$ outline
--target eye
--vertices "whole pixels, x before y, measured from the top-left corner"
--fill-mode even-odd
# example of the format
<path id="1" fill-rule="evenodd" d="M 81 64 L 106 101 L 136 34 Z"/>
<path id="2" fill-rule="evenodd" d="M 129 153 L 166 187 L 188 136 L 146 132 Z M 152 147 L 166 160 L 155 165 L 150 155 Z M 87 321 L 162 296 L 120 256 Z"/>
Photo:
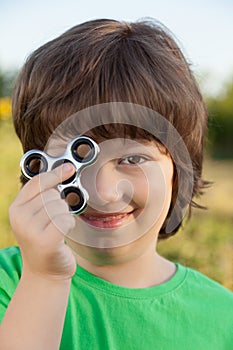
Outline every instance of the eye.
<path id="1" fill-rule="evenodd" d="M 138 165 L 143 163 L 148 160 L 145 156 L 137 155 L 132 155 L 128 156 L 120 160 L 120 164 L 131 165 Z"/>

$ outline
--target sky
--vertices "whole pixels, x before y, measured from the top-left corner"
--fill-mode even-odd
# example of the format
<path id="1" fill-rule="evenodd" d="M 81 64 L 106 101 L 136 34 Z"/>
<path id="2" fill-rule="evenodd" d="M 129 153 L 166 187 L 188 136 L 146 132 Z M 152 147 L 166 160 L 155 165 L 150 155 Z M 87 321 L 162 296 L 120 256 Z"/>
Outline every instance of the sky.
<path id="1" fill-rule="evenodd" d="M 173 32 L 181 48 L 191 64 L 194 71 L 204 90 L 211 94 L 221 91 L 225 82 L 233 78 L 233 0 L 160 0 L 134 0 L 118 0 L 114 1 L 106 0 L 91 1 L 69 0 L 42 0 L 38 1 L 20 0 L 0 0 L 0 70 L 7 71 L 20 68 L 29 54 L 44 43 L 56 37 L 71 27 L 88 20 L 99 18 L 110 18 L 125 21 L 134 21 L 146 17 L 152 17 L 161 22 Z"/>

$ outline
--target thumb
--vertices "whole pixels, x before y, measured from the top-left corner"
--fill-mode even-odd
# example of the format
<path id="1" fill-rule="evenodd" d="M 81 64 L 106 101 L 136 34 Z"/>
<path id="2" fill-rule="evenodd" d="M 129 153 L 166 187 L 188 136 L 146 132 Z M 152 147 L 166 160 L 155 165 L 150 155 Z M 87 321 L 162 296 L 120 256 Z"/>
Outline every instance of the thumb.
<path id="1" fill-rule="evenodd" d="M 74 166 L 71 162 L 66 162 L 68 163 L 65 163 L 61 166 L 57 168 L 60 176 L 61 176 L 61 178 L 62 182 L 69 179 L 72 175 L 73 176 L 76 170 Z M 53 170 L 56 171 L 56 170 L 57 169 Z"/>
<path id="2" fill-rule="evenodd" d="M 51 171 L 47 172 L 41 173 L 33 177 L 22 189 L 20 195 L 16 199 L 17 204 L 22 204 L 38 195 L 41 192 L 52 188 L 70 178 L 75 172 L 75 168 L 73 164 L 68 162 L 57 167 Z"/>
<path id="3" fill-rule="evenodd" d="M 67 162 L 55 168 L 51 171 L 44 173 L 42 173 L 38 175 L 38 179 L 40 187 L 40 191 L 44 191 L 57 185 L 67 180 L 74 175 L 75 171 L 75 169 L 74 165 L 70 162 Z"/>

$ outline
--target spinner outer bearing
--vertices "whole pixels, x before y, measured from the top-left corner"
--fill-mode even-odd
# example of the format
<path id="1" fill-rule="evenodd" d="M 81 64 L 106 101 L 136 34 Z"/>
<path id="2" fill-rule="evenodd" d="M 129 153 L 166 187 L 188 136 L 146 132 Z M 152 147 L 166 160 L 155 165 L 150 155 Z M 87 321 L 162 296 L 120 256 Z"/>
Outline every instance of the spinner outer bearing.
<path id="1" fill-rule="evenodd" d="M 99 153 L 99 145 L 89 137 L 84 135 L 80 135 L 69 142 L 64 153 L 58 157 L 53 157 L 40 150 L 33 149 L 25 153 L 21 159 L 20 164 L 22 173 L 28 180 L 41 173 L 49 171 L 66 162 L 71 162 L 74 166 L 76 170 L 75 174 L 69 179 L 57 185 L 57 188 L 61 194 L 61 198 L 66 199 L 68 195 L 73 193 L 81 199 L 78 204 L 73 206 L 69 205 L 70 212 L 74 214 L 81 214 L 86 208 L 89 197 L 88 193 L 81 183 L 80 178 L 81 171 L 88 166 L 94 163 Z M 90 149 L 87 156 L 83 157 L 77 152 L 78 146 L 87 145 Z M 32 161 L 38 161 L 40 168 L 35 171 L 29 167 Z"/>

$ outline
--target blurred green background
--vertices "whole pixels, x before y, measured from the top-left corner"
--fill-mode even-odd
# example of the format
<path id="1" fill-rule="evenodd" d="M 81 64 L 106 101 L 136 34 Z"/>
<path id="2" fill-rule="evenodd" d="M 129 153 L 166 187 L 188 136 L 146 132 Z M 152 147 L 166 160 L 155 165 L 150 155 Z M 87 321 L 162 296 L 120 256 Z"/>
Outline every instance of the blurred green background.
<path id="1" fill-rule="evenodd" d="M 233 187 L 232 183 L 233 165 L 233 79 L 226 82 L 225 87 L 219 95 L 212 97 L 206 97 L 210 117 L 209 122 L 209 130 L 204 167 L 204 179 L 214 182 L 212 187 L 208 189 L 203 197 L 199 199 L 197 203 L 207 206 L 209 210 L 193 210 L 193 215 L 190 221 L 184 223 L 183 227 L 177 235 L 159 243 L 159 252 L 173 261 L 177 261 L 200 271 L 219 282 L 233 291 L 233 199 Z M 0 248 L 16 244 L 8 219 L 8 207 L 15 197 L 20 188 L 19 177 L 20 173 L 19 162 L 22 155 L 21 146 L 14 132 L 11 117 L 10 98 L 15 72 L 6 73 L 0 70 L 0 216 Z"/>

